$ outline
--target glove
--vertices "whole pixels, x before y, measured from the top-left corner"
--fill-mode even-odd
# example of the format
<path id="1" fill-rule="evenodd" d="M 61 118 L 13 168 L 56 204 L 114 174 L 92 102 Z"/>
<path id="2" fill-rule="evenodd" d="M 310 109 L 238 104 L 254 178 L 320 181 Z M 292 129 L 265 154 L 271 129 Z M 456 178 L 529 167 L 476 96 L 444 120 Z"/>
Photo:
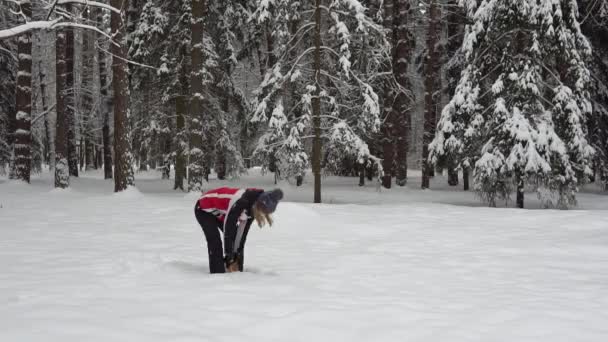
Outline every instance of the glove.
<path id="1" fill-rule="evenodd" d="M 239 268 L 238 255 L 234 254 L 225 257 L 225 263 L 226 271 L 229 272 L 238 272 Z"/>

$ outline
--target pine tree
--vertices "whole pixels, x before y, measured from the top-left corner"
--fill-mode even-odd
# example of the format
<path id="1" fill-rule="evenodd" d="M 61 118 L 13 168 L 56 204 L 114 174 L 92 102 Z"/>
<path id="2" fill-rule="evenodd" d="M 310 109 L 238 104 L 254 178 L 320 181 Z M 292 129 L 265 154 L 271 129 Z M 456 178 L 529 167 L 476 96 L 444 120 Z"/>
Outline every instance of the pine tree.
<path id="1" fill-rule="evenodd" d="M 447 0 L 446 14 L 443 21 L 447 35 L 446 44 L 444 47 L 446 61 L 444 70 L 446 83 L 444 90 L 448 99 L 453 97 L 455 92 L 462 68 L 462 56 L 460 49 L 464 33 L 464 23 L 465 15 L 462 7 L 458 6 L 458 0 Z M 455 161 L 450 159 L 440 164 L 445 164 L 448 174 L 448 184 L 455 187 L 459 183 L 457 166 Z M 468 167 L 462 169 L 464 190 L 468 190 Z"/>
<path id="2" fill-rule="evenodd" d="M 66 51 L 65 57 L 66 69 L 66 77 L 65 81 L 66 91 L 64 95 L 65 107 L 66 115 L 68 123 L 68 130 L 67 135 L 68 143 L 67 147 L 68 159 L 68 164 L 70 176 L 78 177 L 78 167 L 79 163 L 78 146 L 77 134 L 78 124 L 76 116 L 75 90 L 74 85 L 74 29 L 69 27 L 65 29 L 66 41 L 65 40 Z M 70 14 L 72 13 L 72 4 L 66 4 L 63 9 Z"/>
<path id="3" fill-rule="evenodd" d="M 429 143 L 434 139 L 436 126 L 437 109 L 438 105 L 440 84 L 439 65 L 439 47 L 441 10 L 438 0 L 430 0 L 428 11 L 429 20 L 428 21 L 429 25 L 426 44 L 427 52 L 425 63 L 425 103 L 424 126 L 422 153 L 422 180 L 421 187 L 425 189 L 430 187 L 430 178 L 433 173 L 433 166 L 429 161 Z"/>
<path id="4" fill-rule="evenodd" d="M 15 102 L 12 95 L 15 94 L 16 59 L 10 51 L 14 48 L 10 41 L 4 41 L 0 40 L 0 175 L 5 173 L 12 154 L 12 140 L 9 132 L 13 132 L 11 116 L 9 113 L 15 113 Z"/>
<path id="5" fill-rule="evenodd" d="M 69 185 L 69 178 L 70 176 L 68 162 L 68 122 L 66 106 L 68 104 L 66 100 L 67 94 L 67 72 L 66 56 L 67 52 L 66 45 L 66 34 L 65 30 L 58 30 L 56 34 L 56 112 L 55 151 L 55 187 L 60 188 L 67 188 Z"/>
<path id="6" fill-rule="evenodd" d="M 100 99 L 100 115 L 102 118 L 102 137 L 103 153 L 104 179 L 112 179 L 113 177 L 111 140 L 110 137 L 110 100 L 108 97 L 108 86 L 109 88 L 106 61 L 107 59 L 104 46 L 98 46 L 98 59 Z M 100 7 L 95 10 L 97 15 L 96 19 L 98 27 L 104 29 L 107 25 L 104 19 L 104 12 Z"/>
<path id="7" fill-rule="evenodd" d="M 111 0 L 111 5 L 115 8 L 121 9 L 121 15 L 113 11 L 111 15 L 111 29 L 114 40 L 117 44 L 111 44 L 111 51 L 113 55 L 112 62 L 112 71 L 114 118 L 114 170 L 115 192 L 126 190 L 128 186 L 134 185 L 134 177 L 132 167 L 132 159 L 128 126 L 129 108 L 129 96 L 127 64 L 127 52 L 125 32 L 125 10 L 127 4 L 127 0 Z"/>
<path id="8" fill-rule="evenodd" d="M 582 31 L 589 39 L 592 46 L 593 53 L 589 65 L 591 73 L 591 89 L 592 111 L 591 119 L 589 121 L 589 140 L 593 145 L 597 152 L 595 160 L 595 181 L 603 184 L 604 189 L 608 190 L 608 61 L 606 57 L 608 54 L 608 2 L 604 1 L 599 1 L 581 0 L 578 5 L 581 10 L 582 26 Z"/>
<path id="9" fill-rule="evenodd" d="M 208 179 L 208 174 L 206 174 L 206 157 L 203 151 L 203 143 L 208 147 L 209 141 L 203 142 L 203 137 L 207 132 L 204 131 L 203 121 L 208 119 L 203 116 L 202 110 L 203 92 L 203 66 L 204 62 L 203 51 L 203 40 L 205 9 L 205 0 L 192 0 L 191 51 L 192 70 L 190 76 L 190 87 L 191 91 L 189 100 L 190 106 L 190 145 L 189 156 L 188 191 L 201 191 L 203 186 L 203 179 Z"/>
<path id="10" fill-rule="evenodd" d="M 364 6 L 358 1 L 337 1 L 293 2 L 282 0 L 270 1 L 259 1 L 254 17 L 258 23 L 270 26 L 277 37 L 274 49 L 277 60 L 275 66 L 267 71 L 258 91 L 257 101 L 252 118 L 253 122 L 267 122 L 268 129 L 261 139 L 255 153 L 265 160 L 274 149 L 282 174 L 291 177 L 302 176 L 310 160 L 315 180 L 314 202 L 321 202 L 321 183 L 322 159 L 330 169 L 349 155 L 361 162 L 373 157 L 362 137 L 364 133 L 377 132 L 380 126 L 380 109 L 379 96 L 370 81 L 390 59 L 390 49 L 384 30 L 367 15 Z M 287 101 L 284 90 L 288 87 L 296 88 L 302 95 L 294 101 Z M 312 136 L 312 151 L 309 155 L 305 150 L 306 132 Z M 294 20 L 300 21 L 300 28 L 292 34 L 289 30 L 289 23 Z M 312 13 L 312 19 L 305 16 L 299 17 L 299 13 Z M 322 152 L 324 143 L 328 154 Z M 367 63 L 363 68 L 356 63 Z M 368 49 L 370 43 L 374 49 Z M 284 107 L 289 102 L 291 107 Z"/>
<path id="11" fill-rule="evenodd" d="M 15 159 L 14 166 L 15 170 L 14 172 L 15 178 L 29 183 L 30 180 L 32 147 L 31 126 L 32 92 L 32 32 L 26 32 L 18 37 L 18 68 L 16 94 L 16 115 L 14 137 L 14 153 Z M 32 14 L 32 7 L 29 1 L 20 2 L 20 12 L 26 21 L 30 21 Z"/>
<path id="12" fill-rule="evenodd" d="M 411 97 L 409 77 L 407 73 L 411 47 L 412 36 L 409 28 L 410 20 L 409 16 L 410 10 L 410 0 L 393 0 L 392 30 L 393 44 L 393 72 L 398 88 L 392 107 L 395 126 L 395 149 L 396 153 L 395 160 L 395 183 L 399 186 L 405 186 L 407 182 L 407 163 L 410 133 L 410 115 L 409 108 L 411 104 Z"/>
<path id="13" fill-rule="evenodd" d="M 594 151 L 587 142 L 586 121 L 591 108 L 588 89 L 589 73 L 583 60 L 590 54 L 590 46 L 580 30 L 576 2 L 572 0 L 557 0 L 552 3 L 514 0 L 499 2 L 485 1 L 467 2 L 466 8 L 470 23 L 465 30 L 465 37 L 462 47 L 465 68 L 453 98 L 443 110 L 436 137 L 431 145 L 430 160 L 436 163 L 440 157 L 454 158 L 462 164 L 474 160 L 474 186 L 479 195 L 491 205 L 495 205 L 497 199 L 508 199 L 513 188 L 517 190 L 517 206 L 523 207 L 524 186 L 529 186 L 537 191 L 542 202 L 547 206 L 565 207 L 576 204 L 575 195 L 578 185 L 584 183 L 591 172 L 590 161 Z"/>
<path id="14" fill-rule="evenodd" d="M 15 107 L 16 103 L 15 99 L 18 58 L 16 53 L 17 49 L 15 42 L 10 38 L 5 40 L 0 40 L 0 174 L 6 173 L 8 167 L 12 170 L 13 151 L 13 146 L 14 138 L 12 134 L 15 129 L 15 117 L 16 111 Z M 0 29 L 5 29 L 15 25 L 13 17 L 8 15 L 10 11 L 4 7 L 4 4 L 0 4 Z"/>
<path id="15" fill-rule="evenodd" d="M 94 155 L 97 138 L 95 133 L 98 122 L 97 113 L 94 107 L 94 85 L 95 51 L 93 39 L 93 32 L 87 29 L 81 31 L 82 39 L 82 70 L 80 74 L 82 79 L 81 84 L 81 108 L 82 126 L 81 135 L 84 141 L 84 155 L 85 163 L 80 165 L 88 171 L 96 168 Z M 88 23 L 92 17 L 92 9 L 84 8 L 82 10 L 84 23 Z"/>

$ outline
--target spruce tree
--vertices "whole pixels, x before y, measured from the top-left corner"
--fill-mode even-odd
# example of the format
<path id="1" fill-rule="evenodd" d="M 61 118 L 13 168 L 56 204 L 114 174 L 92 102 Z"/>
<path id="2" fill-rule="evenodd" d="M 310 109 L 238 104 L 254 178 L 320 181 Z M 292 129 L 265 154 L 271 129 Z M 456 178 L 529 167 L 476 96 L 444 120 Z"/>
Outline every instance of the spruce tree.
<path id="1" fill-rule="evenodd" d="M 443 111 L 438 127 L 438 133 L 431 145 L 430 161 L 436 162 L 441 157 L 453 158 L 463 164 L 474 160 L 474 186 L 479 195 L 491 205 L 495 205 L 497 199 L 508 199 L 514 189 L 517 193 L 517 205 L 523 208 L 524 192 L 526 185 L 535 190 L 545 206 L 566 207 L 576 204 L 575 195 L 579 185 L 586 181 L 591 172 L 591 160 L 594 151 L 587 141 L 586 122 L 591 110 L 589 87 L 590 74 L 584 62 L 591 52 L 587 39 L 581 33 L 575 0 L 537 1 L 510 0 L 498 2 L 485 0 L 464 2 L 470 24 L 466 26 L 462 50 L 465 67 L 453 98 Z"/>

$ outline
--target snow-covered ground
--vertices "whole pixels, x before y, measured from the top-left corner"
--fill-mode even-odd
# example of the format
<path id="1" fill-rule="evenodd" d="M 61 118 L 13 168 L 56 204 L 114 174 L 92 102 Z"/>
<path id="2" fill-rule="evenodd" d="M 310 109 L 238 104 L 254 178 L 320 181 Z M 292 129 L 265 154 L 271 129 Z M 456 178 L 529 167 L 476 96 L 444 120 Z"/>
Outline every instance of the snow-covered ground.
<path id="1" fill-rule="evenodd" d="M 350 341 L 608 341 L 608 197 L 596 191 L 579 194 L 579 211 L 490 209 L 478 202 L 472 194 L 445 187 L 441 176 L 434 180 L 433 190 L 419 191 L 416 178 L 410 187 L 378 192 L 373 183 L 360 189 L 353 178 L 326 178 L 324 205 L 309 204 L 312 195 L 309 183 L 302 190 L 283 183 L 287 200 L 279 205 L 275 227 L 252 230 L 247 242 L 245 273 L 209 275 L 203 235 L 192 214 L 196 196 L 170 191 L 171 182 L 158 180 L 158 173 L 138 174 L 137 189 L 113 195 L 111 182 L 102 180 L 97 172 L 73 180 L 72 190 L 54 190 L 49 176 L 36 177 L 29 186 L 0 179 L 0 342 L 70 341 Z M 259 177 L 255 172 L 233 184 L 272 187 L 271 176 Z M 525 204 L 538 207 L 531 194 Z"/>

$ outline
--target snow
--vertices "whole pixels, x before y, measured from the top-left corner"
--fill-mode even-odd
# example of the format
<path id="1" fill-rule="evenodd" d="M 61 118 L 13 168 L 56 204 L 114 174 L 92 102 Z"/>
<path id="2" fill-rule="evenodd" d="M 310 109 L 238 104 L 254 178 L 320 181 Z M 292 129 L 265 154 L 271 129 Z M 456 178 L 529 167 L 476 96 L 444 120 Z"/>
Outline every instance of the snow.
<path id="1" fill-rule="evenodd" d="M 38 29 L 49 29 L 54 27 L 59 21 L 59 19 L 51 21 L 33 21 L 7 29 L 0 30 L 0 40 L 6 39 L 17 36 L 30 31 Z"/>
<path id="2" fill-rule="evenodd" d="M 608 337 L 608 229 L 606 225 L 608 197 L 591 188 L 579 195 L 580 211 L 487 209 L 470 194 L 444 186 L 445 178 L 436 176 L 429 191 L 419 191 L 420 173 L 410 169 L 408 187 L 377 192 L 373 182 L 357 188 L 358 178 L 325 177 L 323 205 L 304 203 L 312 199 L 310 172 L 301 189 L 282 182 L 286 197 L 277 210 L 275 227 L 252 230 L 247 241 L 245 273 L 209 275 L 202 233 L 193 216 L 194 195 L 170 191 L 172 181 L 160 181 L 160 173 L 137 173 L 137 188 L 115 196 L 112 181 L 103 181 L 101 172 L 86 172 L 79 178 L 72 178 L 70 191 L 52 190 L 53 176 L 33 177 L 31 185 L 0 179 L 0 341 L 8 341 L 302 341 L 605 341 Z M 227 185 L 273 187 L 272 175 L 261 176 L 256 168 L 238 182 Z M 531 195 L 525 205 L 537 206 Z M 208 188 L 222 184 L 213 179 Z"/>

